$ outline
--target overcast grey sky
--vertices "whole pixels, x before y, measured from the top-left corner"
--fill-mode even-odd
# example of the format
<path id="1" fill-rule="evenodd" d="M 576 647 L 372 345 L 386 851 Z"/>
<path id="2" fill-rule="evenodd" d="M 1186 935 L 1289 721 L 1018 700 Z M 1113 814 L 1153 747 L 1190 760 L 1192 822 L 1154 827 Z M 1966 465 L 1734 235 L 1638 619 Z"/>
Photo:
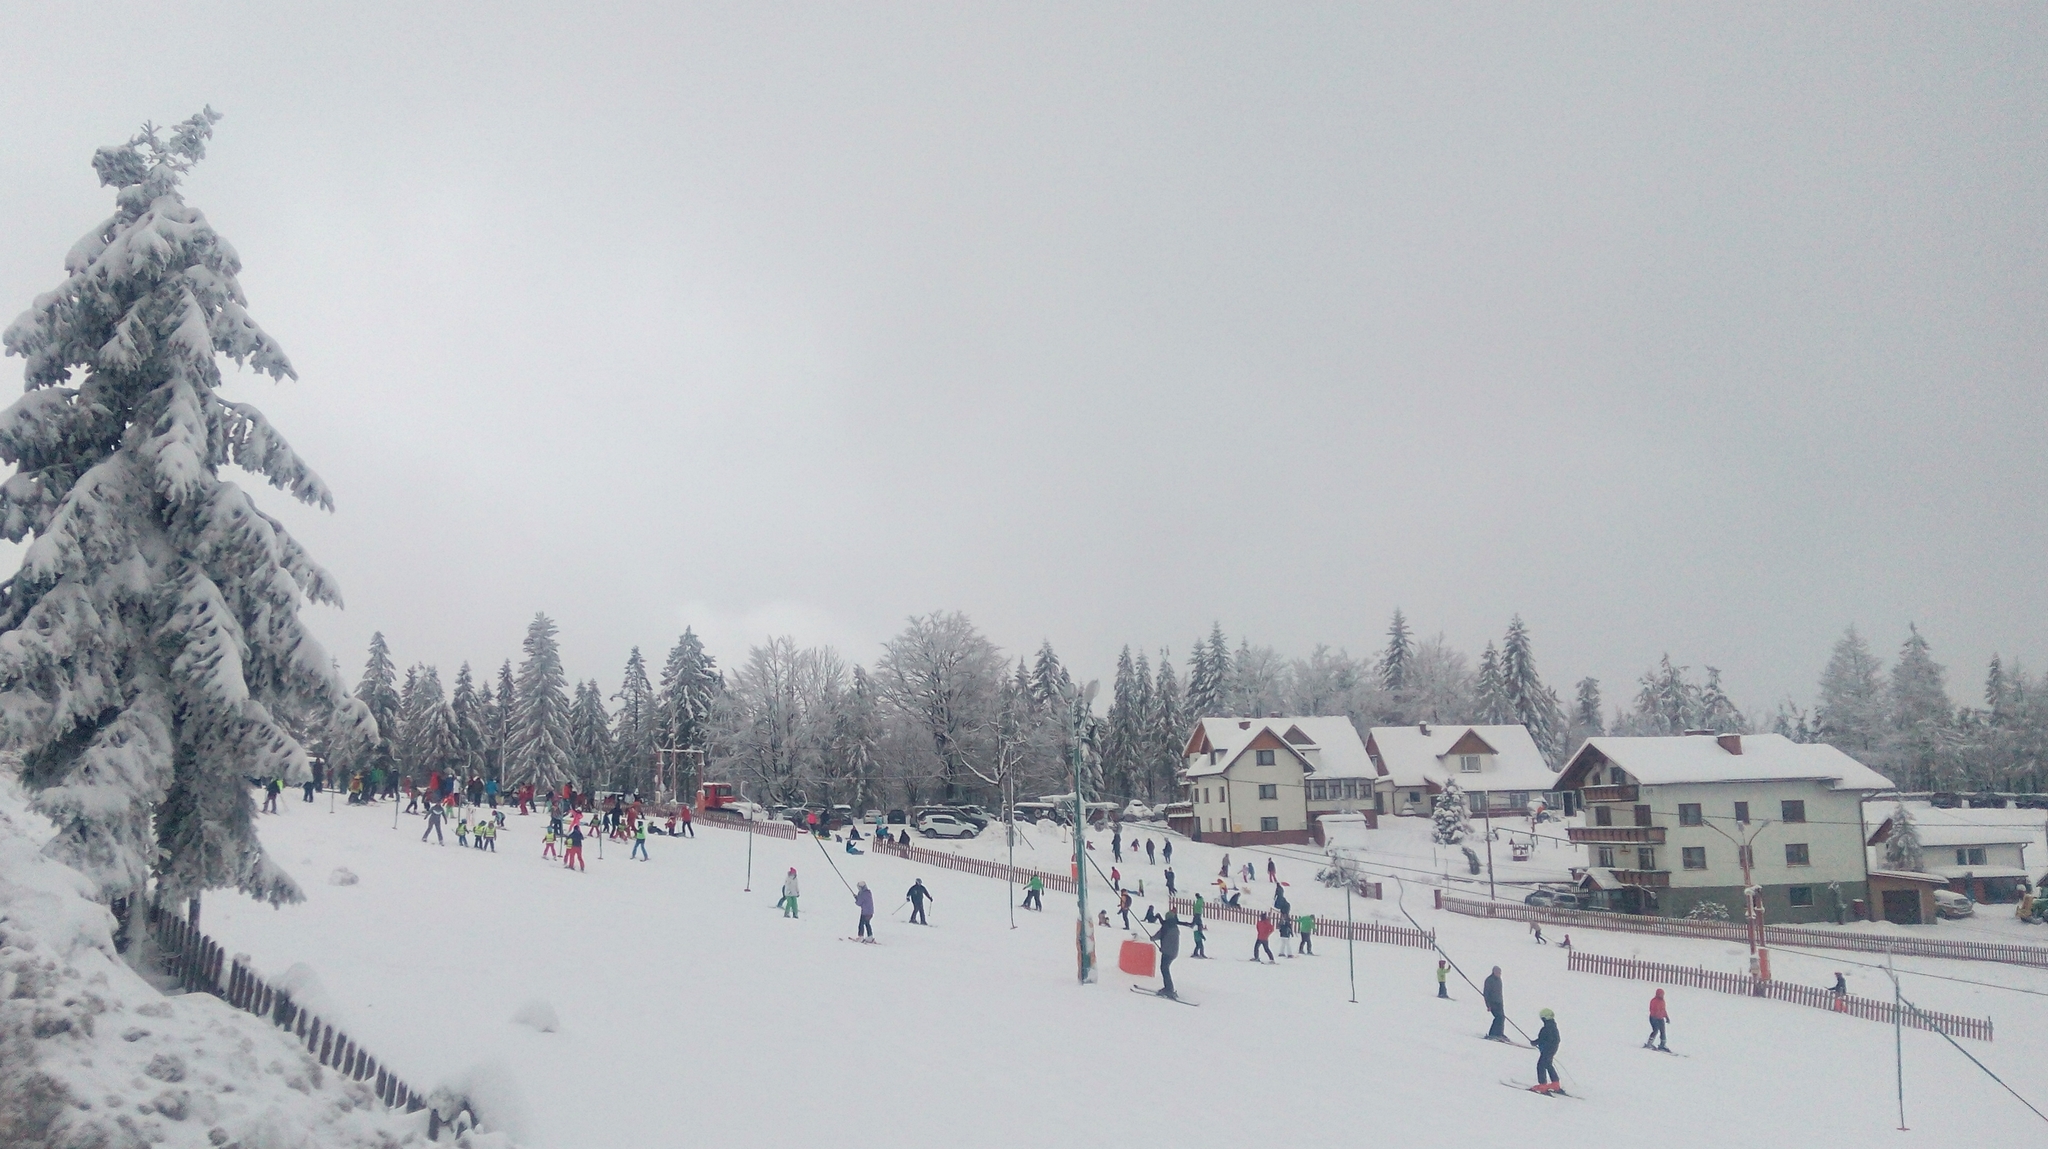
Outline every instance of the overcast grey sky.
<path id="1" fill-rule="evenodd" d="M 283 512 L 344 588 L 349 608 L 314 620 L 352 678 L 374 628 L 407 660 L 496 665 L 538 608 L 560 621 L 570 673 L 614 684 L 630 643 L 657 657 L 689 622 L 727 663 L 773 631 L 868 660 L 910 612 L 964 609 L 1012 653 L 1048 637 L 1083 674 L 1106 676 L 1122 643 L 1184 650 L 1210 623 L 1297 654 L 1319 641 L 1371 652 L 1393 610 L 1473 651 L 1521 611 L 1553 686 L 1593 673 L 1616 700 L 1658 655 L 1721 667 L 1741 704 L 1808 696 L 1832 639 L 1854 621 L 1888 654 L 1915 620 L 1972 701 L 1992 650 L 2048 666 L 2047 375 L 2048 9 L 2040 5 L 1495 6 L 707 5 L 162 4 L 11 5 L 0 88 L 0 320 L 58 282 L 65 250 L 111 209 L 88 164 L 93 148 L 211 104 L 227 115 L 187 194 L 240 249 L 253 312 L 294 356 L 299 384 L 235 379 L 333 485 L 339 513 Z"/>

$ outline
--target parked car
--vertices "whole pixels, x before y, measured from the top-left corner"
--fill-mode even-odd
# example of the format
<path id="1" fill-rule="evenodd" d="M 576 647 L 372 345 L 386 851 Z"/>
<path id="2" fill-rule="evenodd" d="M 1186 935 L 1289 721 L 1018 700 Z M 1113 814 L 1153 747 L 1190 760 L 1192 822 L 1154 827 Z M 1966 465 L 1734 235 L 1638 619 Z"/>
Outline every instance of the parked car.
<path id="1" fill-rule="evenodd" d="M 1929 802 L 1932 807 L 1943 809 L 1954 809 L 1962 804 L 1962 799 L 1958 794 L 1947 792 L 1938 792 L 1930 795 Z"/>
<path id="2" fill-rule="evenodd" d="M 1525 896 L 1524 905 L 1547 908 L 1556 906 L 1557 892 L 1548 890 L 1538 889 Z"/>
<path id="3" fill-rule="evenodd" d="M 1968 800 L 1968 806 L 1973 809 L 1988 808 L 2004 809 L 2007 805 L 2007 799 L 2002 795 L 1987 791 L 1970 796 Z"/>
<path id="4" fill-rule="evenodd" d="M 1974 914 L 1975 903 L 1965 895 L 1949 890 L 1937 890 L 1933 893 L 1937 918 L 1958 919 L 1970 917 Z"/>
<path id="5" fill-rule="evenodd" d="M 1546 889 L 1538 889 L 1525 897 L 1524 904 L 1532 906 L 1562 909 L 1577 909 L 1584 908 L 1583 901 L 1579 894 L 1573 891 Z"/>
<path id="6" fill-rule="evenodd" d="M 886 819 L 888 824 L 897 825 L 905 825 L 908 820 L 905 810 L 898 808 L 892 808 L 887 812 Z"/>
<path id="7" fill-rule="evenodd" d="M 2048 809 L 2048 795 L 2040 794 L 2023 794 L 2015 796 L 2013 804 L 2017 809 Z"/>
<path id="8" fill-rule="evenodd" d="M 924 814 L 918 821 L 915 827 L 919 833 L 929 838 L 973 838 L 978 832 L 974 826 L 949 812 L 934 811 Z"/>

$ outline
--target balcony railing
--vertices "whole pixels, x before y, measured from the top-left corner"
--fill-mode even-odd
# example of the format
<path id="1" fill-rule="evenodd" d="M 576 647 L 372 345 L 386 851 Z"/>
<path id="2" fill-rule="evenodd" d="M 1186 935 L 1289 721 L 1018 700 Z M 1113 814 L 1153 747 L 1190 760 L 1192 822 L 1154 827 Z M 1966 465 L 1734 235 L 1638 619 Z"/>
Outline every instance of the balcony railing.
<path id="1" fill-rule="evenodd" d="M 1665 828 L 1660 826 L 1644 827 L 1568 827 L 1569 840 L 1576 844 L 1640 844 L 1661 845 L 1665 843 Z"/>
<path id="2" fill-rule="evenodd" d="M 1669 887 L 1671 876 L 1670 871 L 1650 870 L 1613 870 L 1614 877 L 1623 884 L 1647 887 Z"/>
<path id="3" fill-rule="evenodd" d="M 1638 799 L 1639 790 L 1635 784 L 1591 787 L 1586 787 L 1581 790 L 1581 799 L 1585 804 L 1606 803 L 1635 803 Z"/>

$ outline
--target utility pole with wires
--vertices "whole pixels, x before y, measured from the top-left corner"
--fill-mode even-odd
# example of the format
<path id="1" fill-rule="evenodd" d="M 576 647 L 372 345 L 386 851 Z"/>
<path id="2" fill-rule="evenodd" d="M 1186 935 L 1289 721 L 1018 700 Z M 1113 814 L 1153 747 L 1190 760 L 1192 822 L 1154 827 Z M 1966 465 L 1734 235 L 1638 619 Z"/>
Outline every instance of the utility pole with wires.
<path id="1" fill-rule="evenodd" d="M 1701 824 L 1736 844 L 1738 861 L 1742 868 L 1748 943 L 1751 954 L 1752 975 L 1764 981 L 1771 980 L 1769 956 L 1764 921 L 1763 890 L 1752 879 L 1752 846 L 1757 837 L 1771 824 L 1769 820 L 1760 821 L 1745 837 L 1739 838 L 1716 826 L 1713 820 L 1702 818 Z"/>

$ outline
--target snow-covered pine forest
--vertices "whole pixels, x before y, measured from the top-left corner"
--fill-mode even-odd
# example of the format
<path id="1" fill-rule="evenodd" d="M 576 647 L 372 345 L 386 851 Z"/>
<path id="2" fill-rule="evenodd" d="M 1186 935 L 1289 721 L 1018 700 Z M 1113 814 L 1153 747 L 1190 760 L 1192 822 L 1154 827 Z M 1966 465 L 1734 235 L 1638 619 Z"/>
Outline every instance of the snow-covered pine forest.
<path id="1" fill-rule="evenodd" d="M 652 791 L 656 764 L 674 763 L 688 787 L 700 771 L 741 782 L 760 800 L 844 803 L 860 809 L 934 801 L 995 800 L 1006 777 L 1021 796 L 1068 790 L 1069 700 L 1088 676 L 1067 666 L 1048 641 L 1029 653 L 1004 652 L 961 613 L 913 617 L 867 666 L 832 648 L 775 637 L 725 666 L 686 628 L 654 671 L 640 647 L 629 650 L 616 680 L 567 680 L 554 622 L 543 614 L 532 619 L 515 660 L 484 676 L 463 662 L 449 691 L 437 666 L 412 663 L 401 673 L 382 632 L 374 637 L 354 692 L 385 733 L 374 742 L 327 747 L 338 768 L 426 775 L 438 771 L 583 788 Z M 1691 667 L 1663 655 L 1611 703 L 1599 680 L 1581 677 L 1565 696 L 1540 675 L 1530 631 L 1518 616 L 1474 657 L 1438 636 L 1420 639 L 1397 609 L 1380 648 L 1363 658 L 1326 644 L 1293 658 L 1213 626 L 1181 655 L 1126 647 L 1101 680 L 1098 754 L 1088 758 L 1106 798 L 1155 804 L 1169 800 L 1190 722 L 1199 716 L 1344 713 L 1360 728 L 1424 721 L 1525 724 L 1555 766 L 1591 735 L 1766 731 L 1838 745 L 1912 790 L 2041 789 L 2048 742 L 2048 705 L 2034 676 L 1992 659 L 1981 706 L 1955 704 L 1928 641 L 1914 628 L 1888 663 L 1853 626 L 1839 638 L 1818 677 L 1815 706 L 1746 711 L 1731 701 L 1714 666 Z"/>

